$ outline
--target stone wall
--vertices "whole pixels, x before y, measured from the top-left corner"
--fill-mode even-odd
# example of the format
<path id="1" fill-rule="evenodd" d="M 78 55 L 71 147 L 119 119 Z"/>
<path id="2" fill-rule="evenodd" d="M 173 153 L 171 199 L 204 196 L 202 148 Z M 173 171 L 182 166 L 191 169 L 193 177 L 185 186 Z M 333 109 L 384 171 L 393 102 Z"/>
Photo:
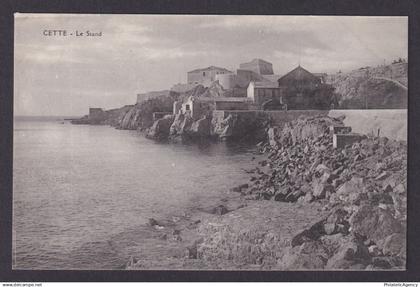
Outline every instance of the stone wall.
<path id="1" fill-rule="evenodd" d="M 387 137 L 391 139 L 407 141 L 407 109 L 382 109 L 378 110 L 331 110 L 328 114 L 329 116 L 334 117 L 345 116 L 344 125 L 352 127 L 352 131 L 356 133 L 377 135 L 379 129 L 379 135 Z"/>
<path id="2" fill-rule="evenodd" d="M 140 94 L 137 94 L 137 104 L 139 104 L 151 99 L 158 98 L 162 96 L 169 96 L 171 93 L 171 91 L 167 90 L 163 90 L 161 91 L 152 91 Z"/>
<path id="3" fill-rule="evenodd" d="M 224 101 L 215 101 L 216 105 L 215 109 L 218 110 L 248 110 L 248 103 L 246 102 L 242 102 Z"/>
<path id="4" fill-rule="evenodd" d="M 281 127 L 286 123 L 297 119 L 302 116 L 307 117 L 321 116 L 339 117 L 345 115 L 344 124 L 351 127 L 353 132 L 368 135 L 377 135 L 379 129 L 379 135 L 387 137 L 391 139 L 407 141 L 407 110 L 401 109 L 393 110 L 292 110 L 264 111 L 258 110 L 238 111 L 240 110 L 233 111 L 219 110 L 213 111 L 213 117 L 220 121 L 227 118 L 230 115 L 246 120 L 251 120 L 258 118 L 266 117 L 270 120 L 272 125 Z"/>
<path id="5" fill-rule="evenodd" d="M 311 117 L 319 115 L 327 115 L 329 111 L 319 110 L 281 110 L 271 111 L 253 110 L 243 111 L 237 110 L 233 111 L 221 110 L 213 111 L 213 118 L 217 118 L 222 119 L 226 118 L 230 115 L 234 115 L 246 119 L 251 120 L 257 118 L 266 117 L 271 120 L 272 124 L 281 127 L 287 122 L 298 119 L 301 116 Z"/>

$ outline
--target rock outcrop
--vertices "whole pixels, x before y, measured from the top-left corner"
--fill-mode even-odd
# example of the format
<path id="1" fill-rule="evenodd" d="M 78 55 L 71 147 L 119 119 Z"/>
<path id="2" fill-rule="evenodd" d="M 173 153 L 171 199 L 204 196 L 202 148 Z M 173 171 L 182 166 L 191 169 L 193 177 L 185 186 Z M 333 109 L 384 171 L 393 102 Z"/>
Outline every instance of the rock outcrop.
<path id="1" fill-rule="evenodd" d="M 172 92 L 167 96 L 163 95 L 158 97 L 146 100 L 134 106 L 129 110 L 126 113 L 121 119 L 116 128 L 134 130 L 138 129 L 143 130 L 151 127 L 154 123 L 153 118 L 153 112 L 172 112 L 173 104 L 175 100 L 179 98 L 179 94 Z"/>
<path id="2" fill-rule="evenodd" d="M 387 66 L 371 67 L 367 67 L 352 71 L 348 73 L 338 73 L 334 75 L 330 75 L 328 80 L 331 85 L 335 88 L 335 92 L 339 95 L 339 104 L 340 108 L 349 109 L 363 109 L 368 108 L 372 109 L 395 108 L 407 108 L 407 92 L 407 88 L 408 63 L 396 63 Z"/>
<path id="3" fill-rule="evenodd" d="M 187 114 L 177 114 L 175 117 L 173 122 L 169 129 L 169 140 L 176 142 L 187 142 L 199 140 L 204 139 L 209 139 L 211 135 L 210 132 L 210 127 L 211 123 L 209 118 L 204 117 L 196 121 L 193 120 L 192 117 Z"/>
<path id="4" fill-rule="evenodd" d="M 270 123 L 269 116 L 263 113 L 244 112 L 242 113 L 233 113 L 225 112 L 227 116 L 223 114 L 213 116 L 211 124 L 211 134 L 223 140 L 246 141 L 258 142 L 267 139 L 267 131 Z"/>
<path id="5" fill-rule="evenodd" d="M 169 135 L 170 128 L 174 120 L 174 116 L 172 115 L 167 115 L 162 118 L 155 121 L 153 125 L 147 132 L 146 137 L 152 139 L 159 141 L 163 141 L 168 139 Z"/>

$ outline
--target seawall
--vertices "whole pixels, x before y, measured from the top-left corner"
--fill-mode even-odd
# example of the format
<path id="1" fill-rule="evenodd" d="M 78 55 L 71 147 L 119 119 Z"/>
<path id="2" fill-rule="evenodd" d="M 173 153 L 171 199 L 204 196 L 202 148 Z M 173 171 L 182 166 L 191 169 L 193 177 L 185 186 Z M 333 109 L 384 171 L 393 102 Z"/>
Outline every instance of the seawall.
<path id="1" fill-rule="evenodd" d="M 325 116 L 329 114 L 329 110 L 281 110 L 272 111 L 254 110 L 214 110 L 213 113 L 213 118 L 216 118 L 222 120 L 226 118 L 230 115 L 246 120 L 253 120 L 257 118 L 266 118 L 270 120 L 273 125 L 279 126 L 283 126 L 287 122 L 298 119 L 300 116 L 311 117 L 321 115 Z"/>
<path id="2" fill-rule="evenodd" d="M 391 139 L 407 141 L 407 109 L 376 109 L 374 110 L 289 110 L 273 111 L 251 110 L 243 111 L 245 110 L 219 110 L 213 111 L 213 117 L 217 122 L 221 122 L 230 115 L 234 116 L 244 122 L 252 122 L 258 119 L 263 119 L 270 120 L 271 124 L 277 126 L 281 127 L 286 123 L 297 119 L 302 116 L 306 117 L 321 116 L 325 116 L 336 117 L 345 116 L 344 125 L 352 127 L 352 132 L 369 135 L 377 135 L 379 129 L 379 135 L 387 137 Z"/>
<path id="3" fill-rule="evenodd" d="M 328 116 L 333 117 L 345 116 L 344 123 L 347 126 L 351 126 L 353 132 L 364 134 L 368 134 L 377 135 L 379 129 L 379 135 L 387 137 L 391 139 L 407 141 L 407 109 L 375 109 L 373 110 L 331 110 L 328 114 Z"/>

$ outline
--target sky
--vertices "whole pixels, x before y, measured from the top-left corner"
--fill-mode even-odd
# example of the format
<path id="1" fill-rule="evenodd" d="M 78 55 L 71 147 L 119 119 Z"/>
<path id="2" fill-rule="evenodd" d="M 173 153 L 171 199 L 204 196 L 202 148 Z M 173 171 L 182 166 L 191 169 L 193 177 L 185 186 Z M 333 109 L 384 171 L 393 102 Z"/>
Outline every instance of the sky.
<path id="1" fill-rule="evenodd" d="M 80 116 L 88 113 L 89 107 L 113 108 L 135 103 L 137 94 L 149 91 L 169 89 L 175 83 L 185 83 L 187 71 L 213 65 L 236 71 L 240 63 L 246 62 L 259 57 L 273 64 L 274 73 L 282 75 L 295 68 L 298 64 L 310 71 L 332 73 L 387 63 L 400 57 L 407 58 L 408 48 L 408 17 L 306 16 L 261 16 L 189 15 L 121 15 L 15 14 L 14 81 L 14 115 L 46 115 Z M 67 36 L 47 36 L 49 30 L 66 30 Z M 86 31 L 101 32 L 101 36 L 86 36 Z M 76 31 L 85 33 L 76 37 Z"/>

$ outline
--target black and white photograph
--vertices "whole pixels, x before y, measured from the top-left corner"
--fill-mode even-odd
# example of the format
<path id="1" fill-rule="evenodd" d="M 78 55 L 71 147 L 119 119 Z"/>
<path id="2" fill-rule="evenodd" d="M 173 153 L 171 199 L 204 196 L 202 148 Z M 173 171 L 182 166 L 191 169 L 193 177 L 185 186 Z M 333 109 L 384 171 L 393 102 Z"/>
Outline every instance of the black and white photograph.
<path id="1" fill-rule="evenodd" d="M 407 264 L 407 192 L 408 16 L 219 15 L 169 14 L 94 14 L 14 13 L 13 162 L 12 270 L 137 270 L 284 271 L 405 271 Z"/>

